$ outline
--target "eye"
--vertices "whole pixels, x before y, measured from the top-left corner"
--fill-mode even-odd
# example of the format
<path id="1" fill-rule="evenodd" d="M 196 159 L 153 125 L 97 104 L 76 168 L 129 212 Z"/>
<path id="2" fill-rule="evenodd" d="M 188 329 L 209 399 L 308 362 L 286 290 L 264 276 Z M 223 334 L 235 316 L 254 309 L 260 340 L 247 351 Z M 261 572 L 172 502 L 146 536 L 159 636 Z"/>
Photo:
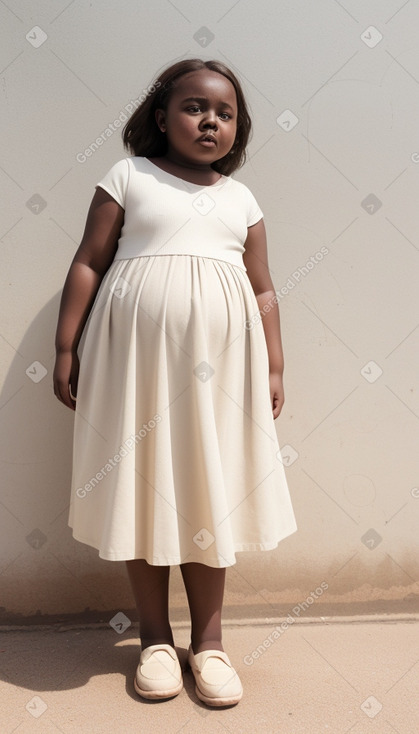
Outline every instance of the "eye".
<path id="1" fill-rule="evenodd" d="M 194 105 L 187 108 L 187 111 L 195 111 L 195 112 L 200 110 L 201 109 L 199 105 Z"/>
<path id="2" fill-rule="evenodd" d="M 227 113 L 225 112 L 220 114 L 220 117 L 223 117 L 225 119 L 231 119 L 231 116 Z"/>

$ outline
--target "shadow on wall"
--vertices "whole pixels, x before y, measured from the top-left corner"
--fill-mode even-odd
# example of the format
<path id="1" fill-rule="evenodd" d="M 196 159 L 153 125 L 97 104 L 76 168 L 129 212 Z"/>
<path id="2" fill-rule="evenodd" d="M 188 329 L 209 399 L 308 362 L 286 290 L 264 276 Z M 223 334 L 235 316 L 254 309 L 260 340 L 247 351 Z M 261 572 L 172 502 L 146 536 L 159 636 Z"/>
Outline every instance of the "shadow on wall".
<path id="1" fill-rule="evenodd" d="M 1 466 L 2 477 L 0 535 L 0 573 L 1 591 L 0 624 L 59 621 L 60 616 L 79 615 L 85 621 L 101 619 L 101 610 L 107 610 L 106 622 L 117 598 L 121 605 L 116 611 L 133 607 L 124 564 L 100 560 L 96 550 L 75 541 L 68 526 L 74 413 L 60 403 L 53 393 L 52 376 L 55 359 L 54 343 L 61 291 L 36 314 L 17 349 L 9 346 L 15 353 L 0 396 Z"/>
<path id="2" fill-rule="evenodd" d="M 17 348 L 9 346 L 15 353 L 0 396 L 1 467 L 2 481 L 0 524 L 0 625 L 20 625 L 72 623 L 109 623 L 116 615 L 126 615 L 130 623 L 135 623 L 137 616 L 124 562 L 107 561 L 99 557 L 97 550 L 74 539 L 68 523 L 71 483 L 74 413 L 59 402 L 53 391 L 52 378 L 55 359 L 54 341 L 61 295 L 61 290 L 37 313 Z M 260 567 L 252 553 L 241 553 L 233 573 L 231 599 L 226 595 L 225 613 L 234 618 L 244 616 L 243 603 L 247 609 L 245 615 L 266 617 L 266 613 L 287 613 L 289 603 L 273 607 L 258 596 L 250 611 L 246 594 L 254 593 L 259 583 Z M 189 613 L 179 567 L 171 572 L 171 621 L 189 624 Z M 271 567 L 268 562 L 266 569 L 270 577 Z"/>
<path id="3" fill-rule="evenodd" d="M 137 618 L 124 563 L 100 559 L 95 549 L 74 540 L 67 521 L 69 511 L 74 413 L 60 403 L 53 393 L 52 376 L 55 359 L 54 341 L 61 291 L 38 312 L 17 347 L 0 396 L 1 465 L 2 479 L 0 526 L 0 623 L 5 625 L 90 622 L 110 624 L 116 615 L 126 615 L 130 624 Z M 327 594 L 315 603 L 315 615 L 405 612 L 416 612 L 418 598 L 414 585 L 408 588 L 399 581 L 393 562 L 386 556 L 378 567 L 365 565 L 364 558 L 353 559 L 349 575 L 342 574 L 335 580 L 336 562 L 329 558 L 321 571 L 293 562 L 292 570 L 285 569 L 282 543 L 279 550 L 259 559 L 248 559 L 252 554 L 240 554 L 237 566 L 230 571 L 224 617 L 238 618 L 244 616 L 260 617 L 286 615 L 293 606 L 308 596 L 315 579 L 326 579 L 330 587 Z M 176 604 L 171 610 L 172 621 L 188 621 L 188 611 L 179 569 L 175 569 L 172 590 L 178 593 Z M 258 595 L 261 583 L 265 592 Z M 310 606 L 306 614 L 314 614 Z"/>

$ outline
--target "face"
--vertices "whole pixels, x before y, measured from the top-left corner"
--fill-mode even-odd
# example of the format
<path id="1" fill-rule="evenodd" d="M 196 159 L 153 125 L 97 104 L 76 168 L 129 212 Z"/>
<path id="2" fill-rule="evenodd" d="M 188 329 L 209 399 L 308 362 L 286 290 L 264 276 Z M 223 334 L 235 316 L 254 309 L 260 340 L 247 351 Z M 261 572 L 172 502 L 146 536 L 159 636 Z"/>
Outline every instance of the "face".
<path id="1" fill-rule="evenodd" d="M 206 69 L 186 74 L 181 77 L 172 93 L 166 110 L 156 110 L 156 122 L 167 137 L 168 146 L 167 157 L 175 163 L 197 169 L 208 169 L 212 163 L 226 155 L 234 144 L 237 127 L 237 102 L 235 88 L 227 78 L 217 72 Z M 206 135 L 210 137 L 209 141 L 202 140 Z"/>

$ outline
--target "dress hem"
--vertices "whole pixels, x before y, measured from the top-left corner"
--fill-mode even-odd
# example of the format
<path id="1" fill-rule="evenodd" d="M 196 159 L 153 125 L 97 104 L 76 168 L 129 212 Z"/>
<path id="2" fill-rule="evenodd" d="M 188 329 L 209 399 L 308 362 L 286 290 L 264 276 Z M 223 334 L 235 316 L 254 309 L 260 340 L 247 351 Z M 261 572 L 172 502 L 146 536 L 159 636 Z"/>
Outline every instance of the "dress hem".
<path id="1" fill-rule="evenodd" d="M 178 556 L 175 558 L 168 557 L 163 560 L 153 557 L 153 561 L 147 552 L 140 552 L 133 554 L 128 554 L 106 553 L 101 551 L 99 547 L 92 542 L 72 532 L 72 537 L 77 541 L 87 545 L 97 550 L 101 559 L 111 561 L 124 561 L 142 559 L 146 560 L 149 565 L 160 566 L 176 566 L 190 562 L 196 562 L 208 566 L 216 568 L 220 568 L 232 566 L 236 564 L 237 560 L 224 559 L 225 562 L 220 562 L 219 558 L 210 557 L 194 556 L 188 554 L 186 558 L 182 559 Z M 298 529 L 295 524 L 294 528 L 276 540 L 264 543 L 237 543 L 234 547 L 234 554 L 241 552 L 264 551 L 274 550 L 278 546 L 281 541 L 295 533 Z"/>

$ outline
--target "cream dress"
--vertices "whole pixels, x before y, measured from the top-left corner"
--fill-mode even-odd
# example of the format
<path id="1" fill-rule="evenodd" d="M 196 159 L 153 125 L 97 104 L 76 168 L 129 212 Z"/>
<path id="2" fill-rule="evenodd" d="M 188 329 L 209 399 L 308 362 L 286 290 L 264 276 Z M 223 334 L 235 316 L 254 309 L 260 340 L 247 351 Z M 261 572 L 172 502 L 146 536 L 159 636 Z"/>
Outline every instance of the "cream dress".
<path id="1" fill-rule="evenodd" d="M 97 185 L 106 190 L 126 211 L 116 256 L 103 279 L 79 343 L 80 370 L 75 413 L 71 499 L 68 523 L 76 540 L 98 549 L 100 558 L 111 560 L 146 559 L 151 565 L 175 565 L 193 561 L 217 568 L 236 564 L 236 552 L 270 550 L 297 528 L 277 439 L 270 398 L 267 347 L 257 302 L 242 259 L 248 228 L 264 216 L 247 186 L 224 175 L 212 186 L 195 185 L 164 171 L 144 157 L 130 157 L 118 161 Z"/>

